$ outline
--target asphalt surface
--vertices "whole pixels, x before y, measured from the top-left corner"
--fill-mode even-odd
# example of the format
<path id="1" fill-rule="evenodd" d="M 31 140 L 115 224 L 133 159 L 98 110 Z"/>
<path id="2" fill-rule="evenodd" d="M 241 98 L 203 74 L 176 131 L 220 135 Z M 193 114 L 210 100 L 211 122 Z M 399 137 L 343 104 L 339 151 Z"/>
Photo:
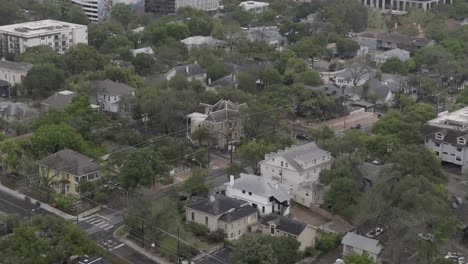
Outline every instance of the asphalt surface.
<path id="1" fill-rule="evenodd" d="M 123 219 L 121 215 L 116 215 L 112 218 L 104 218 L 97 215 L 93 215 L 78 223 L 79 227 L 89 234 L 91 238 L 101 245 L 106 251 L 110 253 L 110 259 L 89 256 L 86 257 L 86 261 L 80 260 L 83 263 L 105 264 L 114 262 L 117 263 L 152 264 L 157 263 L 119 241 L 112 236 L 116 229 L 123 225 Z M 41 215 L 51 214 L 47 211 L 42 209 L 37 206 L 32 204 L 28 201 L 22 200 L 1 191 L 0 192 L 0 212 L 8 214 L 14 214 L 24 218 L 28 219 L 36 215 Z"/>

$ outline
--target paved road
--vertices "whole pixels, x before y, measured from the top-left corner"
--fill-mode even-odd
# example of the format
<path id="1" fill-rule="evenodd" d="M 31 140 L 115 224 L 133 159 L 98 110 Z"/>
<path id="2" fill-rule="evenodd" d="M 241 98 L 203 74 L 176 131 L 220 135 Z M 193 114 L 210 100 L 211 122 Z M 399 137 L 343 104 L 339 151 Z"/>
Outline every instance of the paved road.
<path id="1" fill-rule="evenodd" d="M 114 231 L 123 224 L 123 220 L 122 216 L 117 214 L 112 217 L 103 217 L 97 214 L 87 218 L 79 223 L 79 227 L 87 232 L 93 240 L 94 240 L 109 252 L 110 252 L 114 260 L 121 260 L 116 263 L 153 264 L 157 262 L 155 262 L 117 240 L 113 235 Z M 50 214 L 49 212 L 38 207 L 25 200 L 21 200 L 6 193 L 0 191 L 0 211 L 9 214 L 15 214 L 25 218 L 29 218 L 35 215 L 42 214 Z M 110 260 L 90 257 L 86 263 L 104 264 L 111 263 Z"/>

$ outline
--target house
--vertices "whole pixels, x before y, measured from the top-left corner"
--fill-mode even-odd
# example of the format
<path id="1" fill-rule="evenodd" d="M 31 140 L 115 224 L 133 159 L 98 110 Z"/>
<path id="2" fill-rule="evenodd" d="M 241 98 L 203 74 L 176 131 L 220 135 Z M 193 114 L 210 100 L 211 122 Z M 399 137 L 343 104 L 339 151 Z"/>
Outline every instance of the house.
<path id="1" fill-rule="evenodd" d="M 53 95 L 45 99 L 41 102 L 42 110 L 45 113 L 49 111 L 50 109 L 61 110 L 65 109 L 71 102 L 76 95 L 77 94 L 73 92 L 68 90 L 64 90 L 64 91 L 57 92 Z"/>
<path id="2" fill-rule="evenodd" d="M 372 239 L 355 233 L 349 232 L 343 237 L 342 242 L 343 248 L 343 256 L 349 255 L 353 253 L 362 254 L 366 254 L 374 260 L 378 264 L 382 263 L 381 254 L 383 247 L 382 245 L 378 240 Z"/>
<path id="3" fill-rule="evenodd" d="M 225 183 L 226 189 L 226 196 L 248 202 L 253 208 L 257 208 L 261 215 L 270 214 L 288 215 L 289 213 L 290 202 L 289 187 L 286 185 L 275 182 L 269 182 L 266 178 L 255 175 L 241 173 L 240 178 L 236 179 L 231 174 L 229 183 Z"/>
<path id="4" fill-rule="evenodd" d="M 299 250 L 304 250 L 308 247 L 314 246 L 315 239 L 317 234 L 317 228 L 311 226 L 302 222 L 297 221 L 287 217 L 278 215 L 270 215 L 261 219 L 259 226 L 260 231 L 265 235 L 269 235 L 278 237 L 283 236 L 287 236 L 295 238 L 300 244 Z"/>
<path id="5" fill-rule="evenodd" d="M 20 63 L 8 61 L 2 59 L 1 61 L 0 59 L 0 80 L 8 82 L 11 86 L 13 86 L 22 82 L 22 81 L 26 76 L 29 71 L 33 66 L 32 64 L 26 63 Z M 3 95 L 3 93 L 2 92 L 2 96 L 6 96 L 9 94 Z"/>
<path id="6" fill-rule="evenodd" d="M 428 121 L 421 131 L 424 137 L 424 143 L 427 148 L 433 151 L 434 154 L 444 162 L 451 164 L 461 169 L 463 173 L 468 172 L 468 149 L 467 145 L 468 141 L 468 107 L 464 107 L 464 108 L 451 112 L 446 111 L 439 114 L 437 118 Z"/>
<path id="7" fill-rule="evenodd" d="M 0 102 L 0 114 L 2 119 L 7 122 L 12 122 L 17 121 L 21 122 L 28 121 L 38 116 L 39 112 L 35 109 L 28 106 L 26 104 L 17 102 L 18 103 L 8 102 Z"/>
<path id="8" fill-rule="evenodd" d="M 282 46 L 286 44 L 286 38 L 281 35 L 277 26 L 264 26 L 260 27 L 255 27 L 243 28 L 243 29 L 246 34 L 247 39 L 251 42 L 263 42 L 270 46 L 274 47 L 278 47 Z"/>
<path id="9" fill-rule="evenodd" d="M 201 111 L 192 113 L 186 116 L 187 120 L 187 138 L 192 142 L 194 142 L 192 136 L 199 128 L 205 128 L 209 131 L 211 138 L 216 145 L 224 149 L 228 149 L 229 143 L 233 144 L 236 142 L 240 142 L 240 138 L 242 133 L 242 123 L 240 117 L 240 112 L 241 108 L 246 106 L 246 104 L 237 104 L 223 99 L 212 105 L 202 103 L 199 107 Z"/>
<path id="10" fill-rule="evenodd" d="M 132 53 L 133 57 L 135 57 L 139 54 L 144 54 L 152 56 L 154 55 L 154 52 L 152 48 L 150 47 L 146 47 L 142 48 L 136 49 L 131 49 L 130 52 Z"/>
<path id="11" fill-rule="evenodd" d="M 198 80 L 202 82 L 205 82 L 206 78 L 206 70 L 201 67 L 197 62 L 191 64 L 179 65 L 174 67 L 165 74 L 165 76 L 166 80 L 170 80 L 177 75 L 179 75 L 183 76 L 189 81 Z"/>
<path id="12" fill-rule="evenodd" d="M 338 86 L 345 86 L 349 87 L 354 86 L 360 86 L 367 82 L 372 77 L 373 73 L 373 72 L 364 66 L 357 65 L 353 65 L 353 66 L 347 68 L 339 72 L 335 75 L 335 84 Z"/>
<path id="13" fill-rule="evenodd" d="M 324 202 L 324 197 L 329 188 L 321 183 L 312 181 L 304 181 L 298 185 L 296 199 L 300 199 L 297 202 L 307 207 L 316 207 L 322 205 Z"/>
<path id="14" fill-rule="evenodd" d="M 410 52 L 405 50 L 396 48 L 388 51 L 382 52 L 384 53 L 376 54 L 374 57 L 374 59 L 377 64 L 382 64 L 386 62 L 389 58 L 396 58 L 403 62 L 407 61 L 410 57 Z"/>
<path id="15" fill-rule="evenodd" d="M 248 11 L 259 14 L 264 12 L 264 11 L 268 10 L 269 5 L 270 4 L 266 2 L 250 1 L 244 1 L 246 2 L 241 2 L 239 5 L 240 8 L 245 11 Z"/>
<path id="16" fill-rule="evenodd" d="M 10 97 L 11 95 L 11 84 L 9 82 L 2 80 L 0 80 L 0 96 L 3 97 Z"/>
<path id="17" fill-rule="evenodd" d="M 99 179 L 99 165 L 91 158 L 70 149 L 65 149 L 59 151 L 44 158 L 37 163 L 39 166 L 39 173 L 42 178 L 47 178 L 52 182 L 52 186 L 55 191 L 62 194 L 79 195 L 80 191 L 79 186 L 82 181 L 94 181 Z"/>
<path id="18" fill-rule="evenodd" d="M 92 91 L 94 96 L 95 104 L 99 106 L 102 111 L 113 113 L 121 113 L 130 111 L 130 106 L 128 102 L 128 99 L 135 96 L 135 89 L 123 83 L 115 82 L 108 79 L 104 80 L 100 80 L 93 83 Z"/>
<path id="19" fill-rule="evenodd" d="M 34 21 L 0 26 L 0 58 L 10 53 L 17 54 L 25 52 L 28 48 L 43 45 L 48 46 L 56 52 L 63 53 L 71 47 L 80 43 L 88 44 L 88 26 L 48 19 L 46 20 Z"/>
<path id="20" fill-rule="evenodd" d="M 193 48 L 199 48 L 206 47 L 214 49 L 224 49 L 226 46 L 226 42 L 212 37 L 210 36 L 192 36 L 181 40 L 181 43 L 185 44 L 190 52 Z"/>
<path id="21" fill-rule="evenodd" d="M 186 221 L 195 223 L 207 226 L 211 233 L 212 232 L 219 230 L 223 231 L 227 240 L 234 240 L 239 238 L 244 234 L 248 232 L 252 232 L 255 225 L 257 225 L 257 210 L 251 206 L 247 202 L 217 194 L 206 199 L 194 202 L 185 206 L 186 217 Z"/>
<path id="22" fill-rule="evenodd" d="M 209 90 L 215 90 L 216 88 L 225 87 L 229 87 L 237 89 L 239 84 L 240 83 L 235 74 L 232 74 L 225 76 L 213 82 L 212 83 L 210 78 L 208 78 L 208 84 L 206 85 L 206 89 Z"/>
<path id="23" fill-rule="evenodd" d="M 369 47 L 370 50 L 390 50 L 399 48 L 400 49 L 407 49 L 416 51 L 422 48 L 427 46 L 434 45 L 435 41 L 430 39 L 412 36 L 402 35 L 394 33 L 378 33 L 365 32 L 357 35 L 357 40 L 361 45 Z"/>
<path id="24" fill-rule="evenodd" d="M 299 191 L 300 184 L 303 184 L 302 189 L 306 188 L 303 183 L 308 181 L 315 183 L 319 183 L 319 175 L 322 170 L 329 169 L 333 161 L 330 152 L 321 149 L 313 142 L 298 146 L 292 146 L 277 152 L 266 154 L 265 159 L 259 162 L 260 170 L 262 176 L 267 178 L 269 181 L 273 181 L 288 185 L 292 196 L 295 201 L 308 207 L 312 205 L 317 205 L 323 201 L 322 194 Z M 318 188 L 314 191 L 324 191 Z"/>

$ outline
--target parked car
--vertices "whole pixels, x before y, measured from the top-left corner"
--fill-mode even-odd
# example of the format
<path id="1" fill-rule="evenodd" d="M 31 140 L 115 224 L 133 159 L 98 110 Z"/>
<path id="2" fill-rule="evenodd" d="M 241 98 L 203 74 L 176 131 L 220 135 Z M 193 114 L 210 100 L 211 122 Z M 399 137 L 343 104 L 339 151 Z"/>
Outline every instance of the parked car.
<path id="1" fill-rule="evenodd" d="M 366 234 L 367 237 L 371 238 L 375 238 L 381 235 L 384 231 L 383 227 L 378 226 L 367 233 Z"/>
<path id="2" fill-rule="evenodd" d="M 302 140 L 307 140 L 307 141 L 309 140 L 309 136 L 308 136 L 304 134 L 298 133 L 300 134 L 296 134 L 296 138 Z"/>
<path id="3" fill-rule="evenodd" d="M 357 124 L 352 126 L 351 125 L 351 129 L 361 129 L 361 124 Z"/>

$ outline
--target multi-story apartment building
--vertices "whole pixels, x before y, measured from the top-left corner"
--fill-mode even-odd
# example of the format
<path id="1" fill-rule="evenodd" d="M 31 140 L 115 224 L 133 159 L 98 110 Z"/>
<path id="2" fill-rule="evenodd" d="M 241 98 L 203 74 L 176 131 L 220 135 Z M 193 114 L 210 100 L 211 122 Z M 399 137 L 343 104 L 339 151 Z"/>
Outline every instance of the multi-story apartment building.
<path id="1" fill-rule="evenodd" d="M 103 21 L 106 18 L 110 15 L 110 12 L 112 7 L 113 1 L 111 0 L 72 0 L 73 3 L 81 7 L 88 18 L 90 22 L 94 22 L 94 23 Z"/>
<path id="2" fill-rule="evenodd" d="M 322 170 L 329 169 L 333 161 L 330 152 L 320 149 L 313 141 L 304 145 L 288 147 L 284 150 L 279 150 L 278 152 L 266 154 L 264 160 L 259 162 L 261 175 L 272 181 L 275 181 L 289 186 L 293 200 L 306 206 L 312 206 L 319 205 L 323 200 L 321 191 L 324 191 L 324 188 L 307 188 L 311 191 L 303 191 L 305 183 L 319 183 L 319 175 Z"/>
<path id="3" fill-rule="evenodd" d="M 9 53 L 23 53 L 28 48 L 40 45 L 45 45 L 50 47 L 57 52 L 63 52 L 72 46 L 81 43 L 88 44 L 88 30 L 86 25 L 82 25 L 53 20 L 42 20 L 40 21 L 28 22 L 10 25 L 0 26 L 0 57 L 2 57 Z"/>
<path id="4" fill-rule="evenodd" d="M 362 4 L 370 7 L 384 10 L 399 11 L 408 11 L 411 9 L 417 8 L 427 10 L 433 8 L 439 4 L 452 4 L 453 0 L 361 0 Z"/>
<path id="5" fill-rule="evenodd" d="M 228 100 L 219 100 L 216 104 L 212 105 L 201 103 L 200 105 L 201 111 L 192 113 L 186 116 L 187 120 L 187 139 L 194 142 L 193 135 L 196 131 L 202 128 L 206 128 L 210 135 L 210 143 L 215 144 L 219 147 L 225 149 L 229 148 L 229 143 L 234 144 L 239 142 L 242 134 L 242 124 L 240 116 L 240 109 L 246 105 L 245 103 L 241 104 L 236 104 Z"/>
<path id="6" fill-rule="evenodd" d="M 466 107 L 449 113 L 448 111 L 440 113 L 438 117 L 432 120 L 428 121 L 426 125 L 422 128 L 422 133 L 424 137 L 425 146 L 431 150 L 444 162 L 460 166 L 462 172 L 468 171 L 468 149 L 467 145 L 468 141 L 468 107 Z"/>
<path id="7" fill-rule="evenodd" d="M 240 8 L 246 11 L 257 13 L 259 14 L 267 10 L 268 10 L 269 5 L 270 4 L 266 2 L 248 1 L 244 1 L 246 2 L 241 2 L 239 5 Z"/>
<path id="8" fill-rule="evenodd" d="M 185 7 L 191 7 L 200 10 L 209 11 L 213 11 L 217 10 L 220 6 L 220 0 L 145 0 L 145 12 L 158 14 L 162 15 L 173 14 L 180 8 Z"/>

